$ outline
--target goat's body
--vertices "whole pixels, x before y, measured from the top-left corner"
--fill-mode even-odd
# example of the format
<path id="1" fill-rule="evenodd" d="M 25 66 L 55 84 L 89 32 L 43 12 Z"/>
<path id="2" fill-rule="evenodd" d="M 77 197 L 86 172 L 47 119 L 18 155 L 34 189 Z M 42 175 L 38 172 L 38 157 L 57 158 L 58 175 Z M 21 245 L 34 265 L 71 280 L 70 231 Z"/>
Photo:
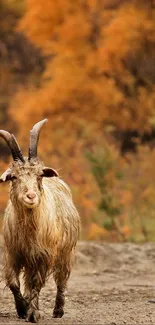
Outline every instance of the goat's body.
<path id="1" fill-rule="evenodd" d="M 71 193 L 69 188 L 62 180 L 58 178 L 58 172 L 52 168 L 46 167 L 37 157 L 37 148 L 40 130 L 47 121 L 47 118 L 35 124 L 30 132 L 30 144 L 28 157 L 24 157 L 14 135 L 4 130 L 0 130 L 0 136 L 5 140 L 9 147 L 14 161 L 10 167 L 0 176 L 0 183 L 9 181 L 11 182 L 10 193 L 10 199 L 7 206 L 4 219 L 4 255 L 5 267 L 4 267 L 6 283 L 14 295 L 16 309 L 19 317 L 24 318 L 28 321 L 35 322 L 39 321 L 39 294 L 49 274 L 52 273 L 57 286 L 57 294 L 53 313 L 53 317 L 62 317 L 64 313 L 64 291 L 70 274 L 74 249 L 78 238 L 79 230 L 79 215 L 73 203 Z M 24 296 L 21 294 L 19 276 L 22 270 L 24 274 L 25 288 Z"/>
<path id="2" fill-rule="evenodd" d="M 5 274 L 7 285 L 11 288 L 17 284 L 19 285 L 18 279 L 20 271 L 23 270 L 25 278 L 25 295 L 30 302 L 31 298 L 31 287 L 35 285 L 35 290 L 39 292 L 41 288 L 45 283 L 46 277 L 53 272 L 57 287 L 62 287 L 60 290 L 64 289 L 71 270 L 72 259 L 79 232 L 79 215 L 73 203 L 71 193 L 69 188 L 61 179 L 54 177 L 53 179 L 43 179 L 43 191 L 40 203 L 36 208 L 30 209 L 22 205 L 16 198 L 14 189 L 11 189 L 10 198 L 5 214 L 4 221 L 5 269 Z M 59 292 L 57 299 L 57 312 L 59 303 L 62 297 Z M 16 302 L 16 307 L 18 312 L 18 307 Z M 62 308 L 64 303 L 63 301 Z"/>

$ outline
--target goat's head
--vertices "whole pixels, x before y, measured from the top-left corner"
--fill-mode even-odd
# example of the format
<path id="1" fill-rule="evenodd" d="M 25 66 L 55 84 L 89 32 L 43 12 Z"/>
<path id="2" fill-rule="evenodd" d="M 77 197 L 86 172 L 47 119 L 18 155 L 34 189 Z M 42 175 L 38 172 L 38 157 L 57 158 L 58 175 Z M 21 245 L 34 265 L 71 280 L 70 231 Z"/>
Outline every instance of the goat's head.
<path id="1" fill-rule="evenodd" d="M 2 174 L 0 178 L 0 182 L 11 181 L 11 199 L 15 199 L 21 204 L 31 209 L 39 205 L 41 199 L 42 193 L 42 177 L 51 177 L 58 176 L 58 173 L 53 169 L 45 166 L 37 157 L 37 148 L 39 137 L 40 131 L 42 127 L 47 121 L 47 118 L 35 124 L 30 132 L 30 143 L 28 159 L 24 157 L 17 142 L 14 136 L 6 131 L 0 129 L 0 136 L 6 141 L 8 145 L 11 150 L 12 156 L 14 161 L 13 162 L 9 169 L 8 169 Z"/>

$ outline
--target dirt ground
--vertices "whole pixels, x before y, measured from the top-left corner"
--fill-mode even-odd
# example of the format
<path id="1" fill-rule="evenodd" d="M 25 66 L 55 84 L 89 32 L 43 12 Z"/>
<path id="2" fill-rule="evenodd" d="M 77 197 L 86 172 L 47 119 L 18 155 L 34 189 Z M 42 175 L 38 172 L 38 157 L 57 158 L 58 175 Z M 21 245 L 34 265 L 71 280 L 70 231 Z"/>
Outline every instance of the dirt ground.
<path id="1" fill-rule="evenodd" d="M 83 325 L 92 324 L 104 324 L 109 325 L 134 324 L 138 325 L 143 324 L 155 324 L 155 303 L 149 302 L 155 298 L 155 244 L 149 243 L 138 245 L 130 243 L 120 244 L 111 244 L 87 242 L 79 242 L 77 253 L 77 261 L 69 281 L 66 296 L 65 314 L 62 319 L 52 319 L 52 312 L 56 291 L 52 278 L 50 279 L 41 293 L 40 300 L 41 317 L 40 324 L 64 324 L 74 325 L 79 324 Z M 8 289 L 4 289 L 5 284 L 1 280 L 0 287 L 0 324 L 15 324 L 20 325 L 26 322 L 17 318 L 15 310 L 12 296 Z"/>

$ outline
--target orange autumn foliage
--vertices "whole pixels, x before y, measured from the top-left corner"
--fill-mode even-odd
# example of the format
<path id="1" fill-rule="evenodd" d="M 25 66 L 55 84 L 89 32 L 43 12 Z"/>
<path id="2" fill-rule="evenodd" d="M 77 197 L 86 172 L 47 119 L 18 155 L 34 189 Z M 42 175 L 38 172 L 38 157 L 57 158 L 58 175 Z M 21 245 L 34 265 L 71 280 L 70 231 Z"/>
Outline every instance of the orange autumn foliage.
<path id="1" fill-rule="evenodd" d="M 135 240 L 138 233 L 138 240 L 147 240 L 146 231 L 153 238 L 150 225 L 153 220 L 154 203 L 153 199 L 155 191 L 153 166 L 155 162 L 154 151 L 147 147 L 139 147 L 136 155 L 122 158 L 119 151 L 119 143 L 114 139 L 113 134 L 124 131 L 135 130 L 141 134 L 145 132 L 151 132 L 155 124 L 154 112 L 155 100 L 155 10 L 150 1 L 88 0 L 84 1 L 80 0 L 75 1 L 67 0 L 48 1 L 38 0 L 7 0 L 7 4 L 14 10 L 16 1 L 22 10 L 22 15 L 18 20 L 18 24 L 14 23 L 14 30 L 7 19 L 0 22 L 8 36 L 11 28 L 22 39 L 20 50 L 18 46 L 18 39 L 7 53 L 12 54 L 17 49 L 17 56 L 11 56 L 12 62 L 8 57 L 6 67 L 3 60 L 0 61 L 1 76 L 0 81 L 0 88 L 1 100 L 7 102 L 7 110 L 2 108 L 0 117 L 1 129 L 5 126 L 15 134 L 25 154 L 27 154 L 29 131 L 33 124 L 44 117 L 48 117 L 49 122 L 42 132 L 39 145 L 39 155 L 48 165 L 58 169 L 60 176 L 66 180 L 72 189 L 75 202 L 80 212 L 82 221 L 82 236 L 91 239 Z M 97 166 L 98 182 L 94 176 L 87 153 L 94 154 L 98 164 L 103 148 L 105 152 L 103 162 Z M 4 208 L 5 194 L 1 198 L 1 212 Z M 37 46 L 40 48 L 43 58 L 39 54 Z M 146 223 L 148 212 L 150 224 Z M 6 96 L 6 86 L 10 86 Z M 1 151 L 5 151 L 4 144 Z"/>
<path id="2" fill-rule="evenodd" d="M 155 21 L 155 10 L 143 1 L 134 1 L 131 3 L 125 2 L 117 9 L 106 9 L 103 4 L 97 1 L 78 1 L 74 2 L 70 0 L 47 1 L 46 7 L 43 0 L 29 0 L 27 3 L 27 12 L 20 24 L 20 29 L 24 31 L 33 42 L 40 46 L 45 53 L 51 54 L 51 59 L 48 64 L 41 83 L 41 87 L 34 96 L 34 103 L 31 107 L 31 111 L 38 102 L 43 101 L 42 110 L 46 110 L 50 114 L 61 114 L 62 118 L 69 112 L 73 115 L 74 113 L 82 118 L 86 116 L 90 122 L 93 120 L 98 123 L 108 123 L 123 129 L 127 129 L 130 124 L 130 129 L 138 129 L 143 132 L 144 129 L 149 129 L 154 110 L 155 99 L 154 90 L 154 73 L 152 69 L 152 61 L 154 57 Z"/>
<path id="3" fill-rule="evenodd" d="M 92 223 L 89 228 L 88 235 L 88 239 L 91 240 L 99 239 L 102 240 L 106 238 L 107 236 L 108 238 L 108 233 L 103 227 L 99 227 L 96 223 Z"/>

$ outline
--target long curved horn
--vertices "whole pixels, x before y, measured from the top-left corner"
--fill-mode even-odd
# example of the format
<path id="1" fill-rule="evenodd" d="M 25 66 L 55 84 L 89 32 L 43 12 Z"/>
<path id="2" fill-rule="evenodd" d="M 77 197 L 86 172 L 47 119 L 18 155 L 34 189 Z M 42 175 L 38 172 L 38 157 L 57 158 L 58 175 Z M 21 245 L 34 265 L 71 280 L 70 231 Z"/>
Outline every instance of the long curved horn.
<path id="1" fill-rule="evenodd" d="M 25 161 L 23 155 L 17 142 L 16 139 L 13 134 L 11 134 L 8 132 L 4 130 L 0 130 L 0 135 L 7 143 L 11 151 L 13 159 L 15 160 L 19 160 L 18 159 L 22 161 L 23 162 Z"/>
<path id="2" fill-rule="evenodd" d="M 35 124 L 30 132 L 30 140 L 29 155 L 28 160 L 32 160 L 30 159 L 35 158 L 37 157 L 37 149 L 39 138 L 40 133 L 41 129 L 46 122 L 47 124 L 48 119 L 45 119 Z"/>

